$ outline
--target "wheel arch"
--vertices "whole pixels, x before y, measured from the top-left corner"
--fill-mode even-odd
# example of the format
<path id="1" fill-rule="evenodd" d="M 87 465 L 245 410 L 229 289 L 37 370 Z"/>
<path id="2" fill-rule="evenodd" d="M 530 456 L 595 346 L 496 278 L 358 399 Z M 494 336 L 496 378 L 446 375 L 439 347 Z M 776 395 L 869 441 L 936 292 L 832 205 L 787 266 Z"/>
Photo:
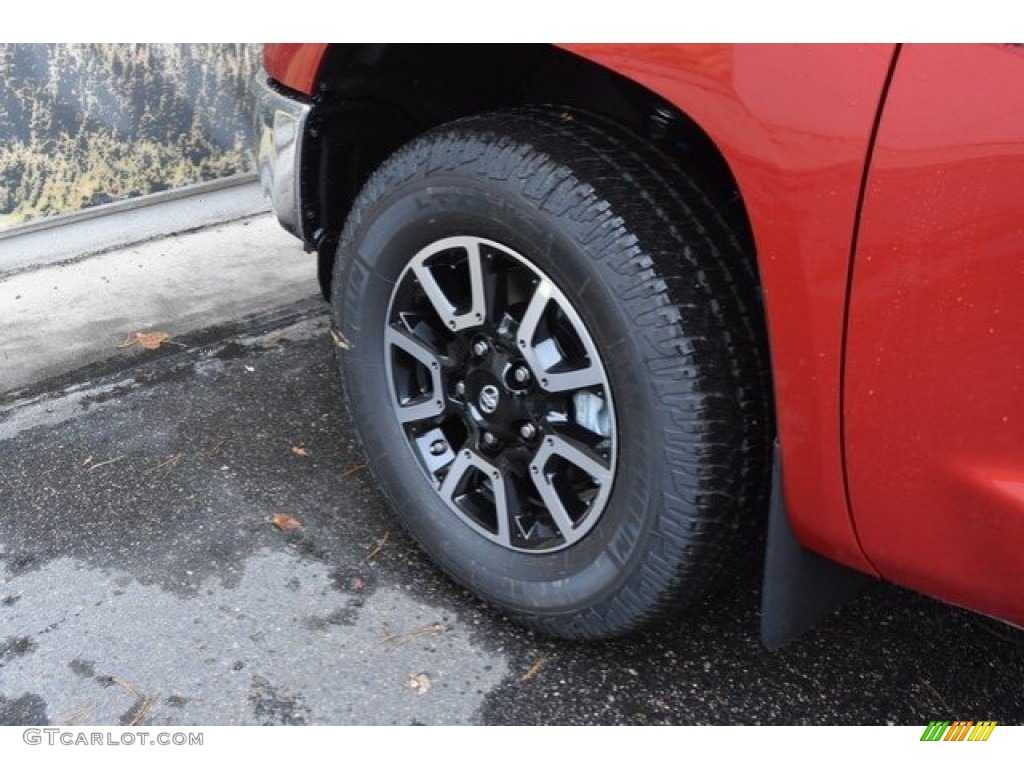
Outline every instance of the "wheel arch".
<path id="1" fill-rule="evenodd" d="M 732 225 L 752 243 L 747 211 L 730 165 L 711 137 L 679 106 L 611 68 L 565 48 L 549 45 L 328 45 L 314 85 L 316 106 L 308 130 L 303 177 L 304 214 L 319 254 L 322 289 L 327 297 L 336 243 L 353 199 L 372 172 L 398 147 L 432 127 L 472 114 L 531 105 L 556 104 L 602 115 L 644 136 L 695 176 L 717 196 Z"/>

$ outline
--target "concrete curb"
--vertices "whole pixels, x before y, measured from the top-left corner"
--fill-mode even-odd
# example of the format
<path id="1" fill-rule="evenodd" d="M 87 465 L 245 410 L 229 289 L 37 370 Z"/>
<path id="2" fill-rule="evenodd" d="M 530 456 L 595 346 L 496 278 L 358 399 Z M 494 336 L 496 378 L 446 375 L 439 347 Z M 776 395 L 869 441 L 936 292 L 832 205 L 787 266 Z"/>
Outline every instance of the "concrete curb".
<path id="1" fill-rule="evenodd" d="M 161 237 L 190 231 L 267 212 L 269 208 L 255 174 L 247 174 L 100 206 L 84 211 L 61 215 L 0 231 L 0 277 L 56 264 L 74 261 L 108 251 Z"/>
<path id="2" fill-rule="evenodd" d="M 270 213 L 208 226 L 192 232 L 159 237 L 94 254 L 71 253 L 69 259 L 55 264 L 36 264 L 15 273 L 0 274 L 0 401 L 27 387 L 108 359 L 133 356 L 138 350 L 122 346 L 137 331 L 160 331 L 176 338 L 318 296 L 315 259 L 305 253 L 300 242 L 285 232 Z M 55 249 L 66 249 L 66 226 L 32 233 L 39 243 Z M 167 206 L 200 207 L 194 199 L 183 199 L 145 208 L 145 216 L 168 222 Z M 131 225 L 123 222 L 133 211 L 103 218 L 104 227 L 116 232 Z"/>

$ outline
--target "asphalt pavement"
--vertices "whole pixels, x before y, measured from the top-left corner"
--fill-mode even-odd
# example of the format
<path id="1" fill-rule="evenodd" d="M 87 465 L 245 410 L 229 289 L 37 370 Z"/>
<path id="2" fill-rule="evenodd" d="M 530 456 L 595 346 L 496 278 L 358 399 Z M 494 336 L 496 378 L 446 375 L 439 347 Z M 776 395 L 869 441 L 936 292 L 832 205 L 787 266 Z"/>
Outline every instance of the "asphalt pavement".
<path id="1" fill-rule="evenodd" d="M 117 340 L 140 328 L 138 317 L 110 314 L 94 347 L 20 376 L 0 399 L 0 725 L 590 724 L 924 724 L 933 719 L 983 719 L 1024 723 L 1023 635 L 990 620 L 882 584 L 864 594 L 805 636 L 774 654 L 759 646 L 757 583 L 746 566 L 707 604 L 644 636 L 608 643 L 578 644 L 551 640 L 523 630 L 443 577 L 405 536 L 376 490 L 343 412 L 325 306 L 316 297 L 311 267 L 307 274 L 266 272 L 260 280 L 267 301 L 245 313 L 231 295 L 182 325 L 188 295 L 171 300 L 157 277 L 135 283 L 166 299 L 146 320 L 147 330 L 171 329 L 170 340 L 156 349 L 118 348 Z M 133 269 L 130 255 L 111 252 L 104 273 L 115 282 Z M 93 311 L 83 303 L 62 317 L 69 330 L 90 322 Z M 193 234 L 200 252 L 217 253 L 215 228 Z M 0 308 L 0 330 L 13 315 L 7 301 Z M 33 346 L 21 335 L 19 356 L 30 355 Z M 50 348 L 55 340 L 40 333 L 38 346 Z"/>

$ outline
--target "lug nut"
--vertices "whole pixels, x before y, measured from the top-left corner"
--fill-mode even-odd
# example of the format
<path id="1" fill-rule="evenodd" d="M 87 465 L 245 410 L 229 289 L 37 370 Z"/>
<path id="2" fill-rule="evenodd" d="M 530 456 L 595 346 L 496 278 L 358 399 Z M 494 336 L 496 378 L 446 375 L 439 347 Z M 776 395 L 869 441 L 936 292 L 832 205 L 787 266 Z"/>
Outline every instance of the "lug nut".
<path id="1" fill-rule="evenodd" d="M 523 439 L 529 440 L 535 437 L 537 433 L 537 429 L 532 423 L 526 422 L 520 426 L 519 433 Z"/>
<path id="2" fill-rule="evenodd" d="M 464 397 L 466 389 L 464 381 L 458 381 L 455 385 L 455 389 L 456 395 L 460 397 Z"/>
<path id="3" fill-rule="evenodd" d="M 493 434 L 489 432 L 483 432 L 482 439 L 485 445 L 489 447 L 495 446 L 498 442 L 497 438 Z"/>
<path id="4" fill-rule="evenodd" d="M 486 341 L 481 339 L 475 342 L 472 347 L 473 353 L 478 357 L 482 357 L 488 354 L 489 346 Z"/>
<path id="5" fill-rule="evenodd" d="M 513 379 L 520 384 L 526 384 L 530 379 L 530 370 L 524 365 L 520 365 L 513 370 Z"/>
<path id="6" fill-rule="evenodd" d="M 445 453 L 448 447 L 446 441 L 438 439 L 432 442 L 429 449 L 431 454 L 435 456 L 439 456 Z"/>

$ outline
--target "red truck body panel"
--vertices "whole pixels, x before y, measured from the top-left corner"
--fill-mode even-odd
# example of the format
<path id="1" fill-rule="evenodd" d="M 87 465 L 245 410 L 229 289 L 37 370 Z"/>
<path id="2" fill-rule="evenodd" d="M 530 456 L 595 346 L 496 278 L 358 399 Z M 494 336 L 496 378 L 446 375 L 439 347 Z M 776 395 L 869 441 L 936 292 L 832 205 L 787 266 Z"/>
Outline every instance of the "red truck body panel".
<path id="1" fill-rule="evenodd" d="M 848 464 L 853 509 L 864 549 L 885 578 L 1024 626 L 1024 343 L 1024 113 L 1024 49 L 1016 46 L 911 46 L 902 49 L 881 121 L 866 194 L 852 291 L 845 406 Z"/>
<path id="2" fill-rule="evenodd" d="M 316 79 L 324 56 L 329 45 L 323 43 L 279 43 L 277 44 L 265 44 L 263 48 L 264 69 L 274 80 L 293 90 L 306 95 L 312 95 L 316 83 Z"/>

